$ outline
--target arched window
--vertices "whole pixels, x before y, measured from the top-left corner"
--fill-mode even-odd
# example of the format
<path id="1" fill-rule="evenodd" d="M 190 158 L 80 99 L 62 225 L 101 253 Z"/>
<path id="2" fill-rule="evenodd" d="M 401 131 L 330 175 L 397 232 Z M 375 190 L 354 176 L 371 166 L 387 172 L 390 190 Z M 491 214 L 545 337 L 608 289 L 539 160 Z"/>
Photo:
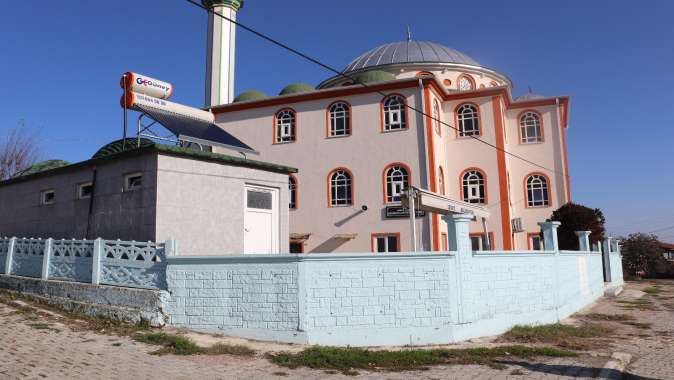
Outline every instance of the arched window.
<path id="1" fill-rule="evenodd" d="M 495 81 L 491 81 L 490 83 L 490 87 L 497 87 L 500 85 Z"/>
<path id="2" fill-rule="evenodd" d="M 546 207 L 550 205 L 548 183 L 547 178 L 541 174 L 531 174 L 525 179 L 526 189 L 527 207 Z"/>
<path id="3" fill-rule="evenodd" d="M 441 131 L 440 112 L 440 107 L 439 103 L 437 99 L 434 99 L 433 104 L 433 125 L 434 123 L 435 130 L 438 135 L 441 135 Z"/>
<path id="4" fill-rule="evenodd" d="M 457 85 L 459 90 L 462 91 L 467 91 L 474 90 L 475 88 L 475 82 L 473 78 L 466 74 L 461 74 L 463 75 L 460 75 L 457 81 Z"/>
<path id="5" fill-rule="evenodd" d="M 402 191 L 408 187 L 409 187 L 409 172 L 407 168 L 401 164 L 393 164 L 385 169 L 384 173 L 385 179 L 385 203 L 397 203 L 401 201 Z"/>
<path id="6" fill-rule="evenodd" d="M 477 106 L 470 104 L 463 104 L 458 107 L 456 112 L 457 116 L 457 122 L 459 130 L 459 137 L 473 136 L 477 136 L 481 135 L 479 117 L 479 112 Z"/>
<path id="7" fill-rule="evenodd" d="M 469 169 L 462 174 L 462 195 L 463 201 L 471 203 L 482 204 L 486 203 L 485 180 L 485 176 L 480 170 L 474 169 Z"/>
<path id="8" fill-rule="evenodd" d="M 275 116 L 275 142 L 278 143 L 294 142 L 296 138 L 296 114 L 294 110 L 290 109 L 284 109 L 277 112 Z"/>
<path id="9" fill-rule="evenodd" d="M 445 195 L 446 193 L 445 185 L 444 172 L 441 166 L 438 169 L 438 190 L 440 194 Z"/>
<path id="10" fill-rule="evenodd" d="M 393 95 L 384 99 L 383 103 L 384 129 L 386 131 L 406 129 L 406 117 L 405 101 L 403 97 L 399 95 Z"/>
<path id="11" fill-rule="evenodd" d="M 290 175 L 289 178 L 289 208 L 292 209 L 296 209 L 297 207 L 297 180 L 294 175 Z"/>
<path id="12" fill-rule="evenodd" d="M 542 141 L 542 135 L 540 118 L 539 114 L 533 111 L 526 111 L 521 114 L 519 122 L 520 124 L 520 131 L 521 143 L 536 143 Z"/>
<path id="13" fill-rule="evenodd" d="M 341 101 L 331 104 L 329 110 L 329 136 L 332 137 L 347 136 L 351 134 L 350 107 L 348 103 Z"/>
<path id="14" fill-rule="evenodd" d="M 339 168 L 332 171 L 329 177 L 330 195 L 330 206 L 347 206 L 353 204 L 352 175 L 347 169 Z"/>

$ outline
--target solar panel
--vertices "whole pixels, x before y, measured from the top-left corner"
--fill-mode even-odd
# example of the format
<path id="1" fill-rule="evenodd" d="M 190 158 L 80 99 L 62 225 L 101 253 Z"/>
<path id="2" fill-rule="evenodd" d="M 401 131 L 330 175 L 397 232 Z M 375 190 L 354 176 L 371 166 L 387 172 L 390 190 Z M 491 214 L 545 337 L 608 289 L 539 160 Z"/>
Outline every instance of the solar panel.
<path id="1" fill-rule="evenodd" d="M 251 147 L 214 124 L 151 107 L 135 105 L 136 108 L 162 125 L 177 136 L 179 140 L 205 145 L 218 146 L 223 148 L 235 150 L 239 152 L 258 153 Z"/>

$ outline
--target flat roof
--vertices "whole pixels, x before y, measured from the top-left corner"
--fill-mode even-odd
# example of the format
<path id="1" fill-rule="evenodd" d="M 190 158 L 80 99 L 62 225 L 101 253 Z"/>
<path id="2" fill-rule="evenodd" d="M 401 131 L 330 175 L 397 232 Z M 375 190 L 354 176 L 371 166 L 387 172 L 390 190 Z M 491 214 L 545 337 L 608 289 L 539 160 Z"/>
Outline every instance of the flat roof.
<path id="1" fill-rule="evenodd" d="M 168 145 L 153 143 L 154 144 L 126 150 L 122 152 L 103 156 L 55 168 L 49 169 L 32 174 L 11 178 L 0 182 L 0 186 L 29 181 L 36 178 L 65 173 L 95 164 L 98 164 L 121 159 L 153 153 L 170 156 L 197 160 L 231 166 L 237 166 L 285 174 L 296 173 L 299 171 L 295 168 L 278 164 L 215 153 L 208 152 Z"/>

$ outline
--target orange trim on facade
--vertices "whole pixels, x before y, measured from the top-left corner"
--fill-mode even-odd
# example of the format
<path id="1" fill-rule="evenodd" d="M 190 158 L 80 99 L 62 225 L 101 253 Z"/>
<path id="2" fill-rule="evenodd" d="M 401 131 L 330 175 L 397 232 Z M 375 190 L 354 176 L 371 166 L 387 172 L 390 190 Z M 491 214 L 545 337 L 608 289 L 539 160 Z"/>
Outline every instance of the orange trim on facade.
<path id="1" fill-rule="evenodd" d="M 552 206 L 553 202 L 552 189 L 553 185 L 549 177 L 545 173 L 541 172 L 532 172 L 524 176 L 523 184 L 525 204 L 525 208 L 529 209 L 533 209 L 548 208 Z M 548 205 L 544 206 L 529 206 L 528 189 L 527 185 L 527 181 L 529 177 L 534 175 L 539 175 L 544 177 L 547 183 L 548 201 Z"/>
<path id="2" fill-rule="evenodd" d="M 512 250 L 513 244 L 513 237 L 511 232 L 510 213 L 510 202 L 508 189 L 505 151 L 504 131 L 502 110 L 500 102 L 500 96 L 492 96 L 492 103 L 497 151 L 497 162 L 499 177 L 499 187 L 501 218 L 501 224 L 503 239 L 503 250 Z"/>
<path id="3" fill-rule="evenodd" d="M 383 199 L 383 205 L 392 204 L 387 202 L 388 195 L 386 183 L 387 179 L 386 173 L 391 167 L 396 166 L 400 166 L 404 168 L 407 172 L 408 186 L 412 186 L 413 181 L 412 180 L 412 172 L 411 168 L 407 165 L 401 162 L 394 162 L 385 166 L 382 172 Z"/>
<path id="4" fill-rule="evenodd" d="M 465 202 L 468 202 L 464 199 L 463 186 L 463 178 L 465 174 L 469 171 L 477 171 L 481 173 L 483 177 L 484 195 L 485 201 L 481 205 L 488 205 L 488 184 L 486 172 L 479 168 L 475 167 L 469 167 L 461 172 L 459 179 L 459 189 L 460 189 L 459 193 L 460 197 L 459 199 Z"/>
<path id="5" fill-rule="evenodd" d="M 468 91 L 447 93 L 440 83 L 438 83 L 435 77 L 425 76 L 372 85 L 366 87 L 355 85 L 346 87 L 338 87 L 306 93 L 276 97 L 241 103 L 234 103 L 216 106 L 209 110 L 215 114 L 251 109 L 313 101 L 323 99 L 337 98 L 354 95 L 364 94 L 382 91 L 413 88 L 419 85 L 418 81 L 421 80 L 425 86 L 429 86 L 435 90 L 444 101 L 501 95 L 504 100 L 507 109 L 557 105 L 557 99 L 567 109 L 569 101 L 569 97 L 563 96 L 550 98 L 521 101 L 513 101 L 507 86 L 493 87 Z M 565 111 L 563 117 L 563 125 L 567 125 L 567 111 Z"/>
<path id="6" fill-rule="evenodd" d="M 448 251 L 448 237 L 447 233 L 441 233 L 442 252 L 443 251 Z"/>
<path id="7" fill-rule="evenodd" d="M 308 101 L 313 101 L 322 99 L 339 98 L 347 96 L 371 93 L 380 91 L 395 90 L 418 87 L 418 80 L 421 78 L 410 78 L 410 79 L 370 85 L 366 87 L 359 85 L 350 86 L 349 88 L 340 87 L 292 95 L 280 96 L 254 101 L 221 105 L 211 108 L 211 112 L 215 114 L 273 106 L 286 105 Z M 435 80 L 431 77 L 422 77 L 422 81 Z"/>
<path id="8" fill-rule="evenodd" d="M 437 192 L 437 177 L 435 160 L 434 141 L 434 135 L 432 119 L 431 102 L 430 90 L 429 86 L 424 86 L 424 98 L 426 118 L 426 130 L 428 151 L 430 186 L 432 192 Z M 431 217 L 432 227 L 432 250 L 437 251 L 439 250 L 439 214 L 433 213 Z"/>
<path id="9" fill-rule="evenodd" d="M 567 119 L 567 108 L 568 102 L 564 103 L 565 104 L 559 103 L 558 109 L 560 113 L 560 117 L 562 125 L 560 126 L 561 130 L 562 149 L 566 186 L 566 198 L 567 203 L 571 202 L 570 178 L 568 160 L 568 156 L 566 140 Z"/>
<path id="10" fill-rule="evenodd" d="M 380 237 L 384 237 L 395 236 L 397 239 L 397 252 L 401 252 L 401 244 L 400 233 L 398 232 L 394 232 L 392 233 L 372 233 L 371 236 L 371 249 L 372 253 L 378 253 L 375 249 L 375 238 Z"/>
<path id="11" fill-rule="evenodd" d="M 525 109 L 517 114 L 517 118 L 516 119 L 517 123 L 518 137 L 518 144 L 523 145 L 527 145 L 543 143 L 545 142 L 545 136 L 543 119 L 542 115 L 538 110 L 532 109 Z M 530 112 L 535 113 L 538 117 L 541 137 L 541 141 L 533 143 L 522 143 L 522 133 L 521 118 L 525 112 Z"/>
<path id="12" fill-rule="evenodd" d="M 472 136 L 477 137 L 483 137 L 483 127 L 482 123 L 480 106 L 476 103 L 472 102 L 463 102 L 458 105 L 454 110 L 455 132 L 455 138 L 466 139 L 470 139 L 473 137 L 469 136 L 461 136 L 459 135 L 461 128 L 459 124 L 458 117 L 458 111 L 462 106 L 467 105 L 471 105 L 477 108 L 477 113 L 479 133 L 477 136 L 473 135 Z"/>
<path id="13" fill-rule="evenodd" d="M 406 96 L 402 94 L 397 93 L 393 93 L 385 96 L 380 102 L 380 132 L 384 133 L 400 131 L 408 130 L 410 121 L 408 112 L 408 105 Z M 385 112 L 384 108 L 386 100 L 395 96 L 402 97 L 404 105 L 403 110 L 405 121 L 405 128 L 400 129 L 386 130 L 385 127 Z"/>
<path id="14" fill-rule="evenodd" d="M 352 206 L 355 204 L 355 178 L 352 172 L 348 168 L 344 167 L 336 167 L 329 172 L 327 178 L 327 204 L 329 208 L 334 208 Z M 348 173 L 351 178 L 351 203 L 348 205 L 338 205 L 332 206 L 331 188 L 331 178 L 334 173 L 339 170 L 342 170 Z"/>
<path id="15" fill-rule="evenodd" d="M 426 71 L 421 71 L 416 73 L 415 77 L 421 77 L 430 76 L 434 76 L 434 74 L 430 72 Z"/>
<path id="16" fill-rule="evenodd" d="M 291 178 L 294 180 L 295 188 L 294 193 L 295 191 L 295 207 L 289 209 L 294 210 L 298 209 L 299 199 L 298 191 L 299 185 L 298 181 L 297 176 L 293 175 L 294 174 L 289 174 L 289 178 Z"/>
<path id="17" fill-rule="evenodd" d="M 293 143 L 297 141 L 298 131 L 298 118 L 297 113 L 294 109 L 289 107 L 285 107 L 276 111 L 273 118 L 273 140 L 272 145 L 279 145 Z M 291 111 L 294 116 L 294 122 L 293 131 L 294 133 L 292 141 L 282 142 L 278 142 L 277 139 L 278 127 L 277 122 L 278 114 L 283 111 Z"/>
<path id="18" fill-rule="evenodd" d="M 492 232 L 488 232 L 489 239 L 490 245 L 490 249 L 488 250 L 495 250 L 495 242 L 494 233 Z M 469 233 L 469 238 L 474 237 L 483 237 L 484 235 L 484 233 Z"/>
<path id="19" fill-rule="evenodd" d="M 352 107 L 350 103 L 344 100 L 338 100 L 329 104 L 326 109 L 326 138 L 338 138 L 347 137 L 351 136 L 353 132 L 352 127 Z M 347 135 L 337 136 L 331 136 L 331 122 L 330 115 L 332 106 L 339 103 L 343 103 L 347 105 L 348 111 L 348 128 L 349 132 Z"/>
<path id="20" fill-rule="evenodd" d="M 532 239 L 530 238 L 535 237 L 539 237 L 541 236 L 539 232 L 535 232 L 535 233 L 530 232 L 528 233 L 527 234 L 527 244 L 528 250 L 533 250 Z M 542 245 L 542 242 L 541 243 Z"/>

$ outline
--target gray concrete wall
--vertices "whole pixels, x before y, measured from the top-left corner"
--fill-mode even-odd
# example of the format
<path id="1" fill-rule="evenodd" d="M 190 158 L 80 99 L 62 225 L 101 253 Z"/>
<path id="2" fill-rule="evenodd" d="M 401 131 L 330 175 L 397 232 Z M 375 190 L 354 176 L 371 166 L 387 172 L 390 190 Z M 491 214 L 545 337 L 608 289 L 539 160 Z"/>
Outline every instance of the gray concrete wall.
<path id="1" fill-rule="evenodd" d="M 90 199 L 78 199 L 77 193 L 79 184 L 92 181 L 94 166 L 86 166 L 58 174 L 48 174 L 25 181 L 0 186 L 0 235 L 21 237 L 84 238 L 101 237 L 107 239 L 114 239 L 146 241 L 155 239 L 156 169 L 157 162 L 156 153 L 122 158 L 97 165 L 96 187 L 88 237 L 86 235 L 90 203 Z M 123 192 L 124 176 L 134 172 L 143 172 L 143 187 L 139 190 Z M 55 203 L 43 206 L 40 201 L 41 191 L 51 189 L 56 192 Z"/>
<path id="2" fill-rule="evenodd" d="M 12 292 L 18 292 L 25 296 L 29 296 L 41 302 L 70 311 L 136 323 L 144 320 L 157 327 L 165 325 L 165 318 L 164 305 L 167 301 L 168 295 L 166 291 L 140 289 L 49 280 L 44 280 L 6 275 L 0 275 L 0 289 Z"/>
<path id="3" fill-rule="evenodd" d="M 243 244 L 244 202 L 244 186 L 248 184 L 275 188 L 279 188 L 279 252 L 288 252 L 289 246 L 288 220 L 289 216 L 288 201 L 288 175 L 249 168 L 230 166 L 207 162 L 160 155 L 158 161 L 158 174 L 157 215 L 156 240 L 176 239 L 179 243 L 178 251 L 180 255 L 222 255 L 241 254 L 244 250 Z"/>

